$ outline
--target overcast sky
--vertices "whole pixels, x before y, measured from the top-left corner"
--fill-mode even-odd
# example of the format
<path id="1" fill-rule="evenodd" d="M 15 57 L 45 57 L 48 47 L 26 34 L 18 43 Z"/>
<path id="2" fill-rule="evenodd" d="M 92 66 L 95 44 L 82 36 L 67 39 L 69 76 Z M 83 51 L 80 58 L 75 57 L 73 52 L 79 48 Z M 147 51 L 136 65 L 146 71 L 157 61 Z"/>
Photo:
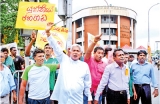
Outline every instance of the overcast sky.
<path id="1" fill-rule="evenodd" d="M 141 45 L 145 47 L 147 47 L 148 35 L 148 11 L 151 6 L 157 3 L 160 3 L 160 0 L 107 0 L 108 4 L 111 4 L 113 6 L 119 6 L 129 8 L 133 10 L 137 13 L 136 38 L 136 48 Z M 156 44 L 155 46 L 155 41 L 160 41 L 160 4 L 155 6 L 150 10 L 150 16 L 149 14 L 150 22 L 150 41 L 151 49 L 154 50 L 155 50 Z M 105 0 L 73 0 L 72 13 L 73 13 L 84 8 L 94 6 L 104 6 L 107 4 L 103 1 Z M 50 0 L 51 3 L 55 3 L 57 8 L 58 4 L 58 0 Z M 59 21 L 56 17 L 55 19 L 55 22 Z M 158 48 L 160 49 L 160 42 Z"/>

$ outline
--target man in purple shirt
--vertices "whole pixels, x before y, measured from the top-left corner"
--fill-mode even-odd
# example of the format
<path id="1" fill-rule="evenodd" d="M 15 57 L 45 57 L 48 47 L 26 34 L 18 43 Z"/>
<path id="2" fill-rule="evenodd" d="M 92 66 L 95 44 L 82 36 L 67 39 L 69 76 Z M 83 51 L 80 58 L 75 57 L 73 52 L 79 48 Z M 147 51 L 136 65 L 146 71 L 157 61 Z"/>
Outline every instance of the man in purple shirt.
<path id="1" fill-rule="evenodd" d="M 98 104 L 98 99 L 102 91 L 105 87 L 107 85 L 108 85 L 107 96 L 107 104 L 129 104 L 130 102 L 129 85 L 129 71 L 124 64 L 124 53 L 122 49 L 115 49 L 113 53 L 113 56 L 114 62 L 107 66 L 106 67 L 99 85 L 98 86 L 96 93 L 94 104 Z"/>

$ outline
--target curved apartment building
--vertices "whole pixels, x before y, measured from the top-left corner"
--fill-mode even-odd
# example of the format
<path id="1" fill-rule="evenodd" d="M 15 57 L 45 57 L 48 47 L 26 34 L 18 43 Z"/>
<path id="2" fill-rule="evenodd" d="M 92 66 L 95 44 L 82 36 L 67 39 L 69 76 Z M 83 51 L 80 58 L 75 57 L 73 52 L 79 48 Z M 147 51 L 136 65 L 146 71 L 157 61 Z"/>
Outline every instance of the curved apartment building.
<path id="1" fill-rule="evenodd" d="M 94 7 L 91 7 L 80 10 L 72 15 L 72 40 L 73 44 L 76 43 L 82 45 L 80 46 L 84 46 L 84 53 L 88 47 L 88 34 L 96 35 L 102 33 L 103 33 L 101 43 L 100 41 L 101 46 L 109 44 L 109 40 L 110 40 L 110 46 L 113 48 L 120 48 L 124 46 L 125 45 L 132 46 L 130 47 L 135 48 L 136 24 L 136 17 L 137 15 L 135 11 L 127 8 L 114 6 L 109 7 L 107 6 L 98 6 Z"/>

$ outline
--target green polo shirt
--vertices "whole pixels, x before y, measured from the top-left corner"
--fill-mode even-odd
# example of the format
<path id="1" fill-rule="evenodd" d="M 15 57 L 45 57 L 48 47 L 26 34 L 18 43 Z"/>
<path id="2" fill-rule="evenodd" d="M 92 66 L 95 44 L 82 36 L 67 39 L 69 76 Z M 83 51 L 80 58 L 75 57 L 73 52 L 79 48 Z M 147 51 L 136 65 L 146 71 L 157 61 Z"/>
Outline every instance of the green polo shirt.
<path id="1" fill-rule="evenodd" d="M 11 56 L 8 56 L 5 60 L 4 64 L 7 66 L 10 66 L 10 68 L 9 68 L 12 74 L 15 72 L 15 67 L 14 62 Z M 15 74 L 16 79 L 17 77 L 17 75 Z"/>
<path id="2" fill-rule="evenodd" d="M 54 89 L 55 81 L 55 77 L 56 71 L 54 72 L 50 72 L 50 81 L 49 79 L 50 85 L 50 90 L 53 90 Z M 44 61 L 44 64 L 58 64 L 58 60 L 55 58 L 51 58 L 53 57 L 49 58 L 49 59 Z"/>

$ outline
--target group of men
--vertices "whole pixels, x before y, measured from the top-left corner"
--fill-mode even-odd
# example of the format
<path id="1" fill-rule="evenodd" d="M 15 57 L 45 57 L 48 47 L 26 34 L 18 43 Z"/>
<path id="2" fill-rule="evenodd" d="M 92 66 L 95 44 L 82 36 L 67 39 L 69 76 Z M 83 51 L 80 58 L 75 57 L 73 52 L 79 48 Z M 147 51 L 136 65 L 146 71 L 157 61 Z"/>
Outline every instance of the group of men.
<path id="1" fill-rule="evenodd" d="M 0 94 L 1 99 L 0 100 L 0 104 L 9 104 L 9 98 L 11 95 L 10 91 L 11 92 L 13 92 L 13 101 L 16 102 L 17 102 L 17 99 L 18 89 L 17 89 L 19 84 L 18 81 L 19 76 L 18 75 L 15 71 L 22 70 L 22 68 L 24 64 L 24 59 L 20 56 L 16 55 L 17 51 L 16 47 L 11 47 L 10 50 L 10 56 L 9 54 L 9 50 L 7 48 L 3 47 L 1 50 L 0 55 L 1 57 L 0 62 L 1 60 L 0 64 L 1 68 L 0 66 Z"/>
<path id="2" fill-rule="evenodd" d="M 139 104 L 139 100 L 141 97 L 142 104 L 151 104 L 151 92 L 150 83 L 152 82 L 154 89 L 153 95 L 156 97 L 158 96 L 158 85 L 154 73 L 154 69 L 152 65 L 146 61 L 146 51 L 140 50 L 137 54 L 137 58 L 135 62 L 131 64 L 128 63 L 129 54 L 121 49 L 115 49 L 113 52 L 113 59 L 108 59 L 108 54 L 111 50 L 110 48 L 105 50 L 101 47 L 94 47 L 101 38 L 102 34 L 95 36 L 94 40 L 88 48 L 84 56 L 84 61 L 81 61 L 80 59 L 83 53 L 80 45 L 74 44 L 70 47 L 69 55 L 65 54 L 58 44 L 56 40 L 52 37 L 50 31 L 54 24 L 50 22 L 47 24 L 45 32 L 49 43 L 45 45 L 44 50 L 37 48 L 33 53 L 33 59 L 35 60 L 35 64 L 28 66 L 25 70 L 22 76 L 22 80 L 20 89 L 19 104 L 23 104 L 26 87 L 28 84 L 28 92 L 29 90 L 27 101 L 28 104 L 53 104 L 58 102 L 58 104 L 101 104 L 103 97 L 103 91 L 106 92 L 107 104 Z M 33 43 L 36 39 L 35 33 L 31 35 L 32 39 L 26 51 L 26 54 L 30 55 L 29 52 Z M 55 74 L 57 69 L 59 69 L 57 79 L 55 85 Z M 54 50 L 55 58 L 52 58 L 51 52 Z M 91 54 L 93 50 L 93 55 Z M 104 58 L 106 58 L 104 62 Z"/>

